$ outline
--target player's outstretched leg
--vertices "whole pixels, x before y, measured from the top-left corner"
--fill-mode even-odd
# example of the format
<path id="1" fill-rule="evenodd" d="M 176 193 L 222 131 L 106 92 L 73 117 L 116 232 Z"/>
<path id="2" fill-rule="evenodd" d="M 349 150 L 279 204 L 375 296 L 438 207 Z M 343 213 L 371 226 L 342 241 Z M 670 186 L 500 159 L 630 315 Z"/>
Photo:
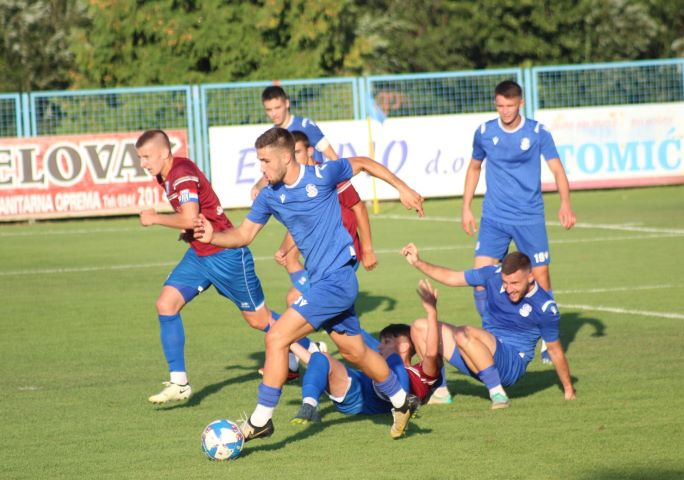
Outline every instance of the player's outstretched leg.
<path id="1" fill-rule="evenodd" d="M 330 361 L 326 355 L 319 352 L 312 353 L 308 361 L 308 366 L 303 378 L 302 387 L 302 404 L 298 412 L 291 420 L 291 424 L 298 424 L 319 423 L 321 420 L 320 414 L 317 407 L 320 397 L 328 385 L 328 380 L 331 368 Z"/>

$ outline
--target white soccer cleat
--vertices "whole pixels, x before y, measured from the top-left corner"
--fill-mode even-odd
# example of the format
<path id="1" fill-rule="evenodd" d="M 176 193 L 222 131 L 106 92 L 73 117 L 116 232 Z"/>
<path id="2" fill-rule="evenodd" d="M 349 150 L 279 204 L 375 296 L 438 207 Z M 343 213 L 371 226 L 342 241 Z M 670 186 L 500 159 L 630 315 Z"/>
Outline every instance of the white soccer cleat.
<path id="1" fill-rule="evenodd" d="M 157 394 L 149 397 L 148 401 L 154 404 L 163 404 L 172 401 L 179 401 L 188 399 L 192 394 L 192 390 L 190 384 L 180 385 L 170 382 L 163 382 L 165 388 Z"/>

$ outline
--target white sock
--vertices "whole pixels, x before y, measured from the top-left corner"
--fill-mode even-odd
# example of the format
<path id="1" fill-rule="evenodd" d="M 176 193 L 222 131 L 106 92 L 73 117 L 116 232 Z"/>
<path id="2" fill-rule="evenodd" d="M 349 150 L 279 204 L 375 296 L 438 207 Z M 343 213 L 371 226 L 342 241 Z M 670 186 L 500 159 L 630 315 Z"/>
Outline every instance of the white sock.
<path id="1" fill-rule="evenodd" d="M 185 371 L 181 372 L 170 372 L 170 381 L 175 384 L 180 385 L 185 385 L 189 382 L 188 381 L 187 373 Z"/>
<path id="2" fill-rule="evenodd" d="M 505 396 L 507 396 L 505 391 L 502 386 L 503 385 L 499 385 L 490 389 L 489 388 L 490 398 L 493 397 L 494 394 L 499 393 Z"/>
<path id="3" fill-rule="evenodd" d="M 268 407 L 258 404 L 257 404 L 255 409 L 250 418 L 250 423 L 256 427 L 262 427 L 272 418 L 274 409 L 273 407 Z"/>
<path id="4" fill-rule="evenodd" d="M 396 393 L 394 395 L 390 396 L 390 400 L 394 408 L 400 408 L 404 405 L 406 400 L 407 394 L 405 390 L 401 389 Z"/>
<path id="5" fill-rule="evenodd" d="M 302 404 L 308 404 L 314 407 L 317 407 L 318 405 L 318 401 L 312 397 L 304 397 L 303 400 Z"/>
<path id="6" fill-rule="evenodd" d="M 299 359 L 291 352 L 289 352 L 288 359 L 288 367 L 290 371 L 298 371 L 299 367 Z"/>

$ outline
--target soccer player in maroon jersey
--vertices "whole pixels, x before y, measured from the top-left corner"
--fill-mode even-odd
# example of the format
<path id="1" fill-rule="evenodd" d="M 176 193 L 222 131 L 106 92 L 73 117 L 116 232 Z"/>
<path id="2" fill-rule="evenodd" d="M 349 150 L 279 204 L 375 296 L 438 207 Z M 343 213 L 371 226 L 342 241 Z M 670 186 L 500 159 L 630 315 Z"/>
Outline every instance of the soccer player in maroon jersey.
<path id="1" fill-rule="evenodd" d="M 147 130 L 139 137 L 135 145 L 142 167 L 152 175 L 162 187 L 175 213 L 161 214 L 152 209 L 143 210 L 139 215 L 142 226 L 159 225 L 180 230 L 180 238 L 191 244 L 181 260 L 169 275 L 156 302 L 156 307 L 159 317 L 161 342 L 170 373 L 170 379 L 160 393 L 150 396 L 148 400 L 158 405 L 173 400 L 186 400 L 192 393 L 185 366 L 184 350 L 185 336 L 180 310 L 200 293 L 213 285 L 219 294 L 234 302 L 249 325 L 256 329 L 267 331 L 277 315 L 271 312 L 266 304 L 260 282 L 255 272 L 252 254 L 248 248 L 227 249 L 200 242 L 193 238 L 193 220 L 201 213 L 206 217 L 216 231 L 223 231 L 233 227 L 223 211 L 218 198 L 207 179 L 198 167 L 190 159 L 172 156 L 170 140 L 163 130 Z"/>

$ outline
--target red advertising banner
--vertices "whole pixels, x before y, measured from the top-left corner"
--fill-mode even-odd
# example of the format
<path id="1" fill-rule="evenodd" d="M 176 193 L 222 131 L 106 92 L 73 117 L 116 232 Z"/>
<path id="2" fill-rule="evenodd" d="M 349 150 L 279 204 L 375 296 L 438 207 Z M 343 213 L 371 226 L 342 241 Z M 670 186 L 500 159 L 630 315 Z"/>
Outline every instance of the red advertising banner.
<path id="1" fill-rule="evenodd" d="M 169 209 L 162 190 L 153 178 L 141 167 L 135 148 L 135 142 L 142 132 L 35 137 L 29 138 L 0 138 L 0 221 L 133 214 L 144 208 Z M 172 142 L 174 155 L 187 156 L 187 135 L 185 130 L 168 130 L 168 134 Z"/>

